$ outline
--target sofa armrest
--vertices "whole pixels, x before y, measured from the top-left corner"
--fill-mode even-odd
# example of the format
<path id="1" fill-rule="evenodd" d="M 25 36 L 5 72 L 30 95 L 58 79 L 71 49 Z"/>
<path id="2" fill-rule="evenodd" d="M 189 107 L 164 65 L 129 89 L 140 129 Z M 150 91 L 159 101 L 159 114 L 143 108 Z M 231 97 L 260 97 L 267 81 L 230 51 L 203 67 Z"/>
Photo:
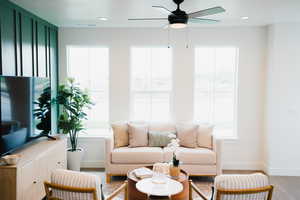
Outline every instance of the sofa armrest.
<path id="1" fill-rule="evenodd" d="M 216 154 L 216 159 L 217 171 L 217 175 L 223 174 L 222 173 L 222 150 L 223 140 L 215 137 L 214 135 L 213 140 L 213 150 Z"/>
<path id="2" fill-rule="evenodd" d="M 106 138 L 105 139 L 105 150 L 106 160 L 106 164 L 112 163 L 111 162 L 111 153 L 114 148 L 114 141 L 113 137 L 108 137 Z"/>

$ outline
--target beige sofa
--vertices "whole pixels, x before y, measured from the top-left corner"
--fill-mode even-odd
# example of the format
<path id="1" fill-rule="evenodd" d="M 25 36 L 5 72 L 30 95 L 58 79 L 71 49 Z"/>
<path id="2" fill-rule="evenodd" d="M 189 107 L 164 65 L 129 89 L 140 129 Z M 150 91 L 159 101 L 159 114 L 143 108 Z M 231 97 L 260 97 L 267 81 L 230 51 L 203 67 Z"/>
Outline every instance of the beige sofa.
<path id="1" fill-rule="evenodd" d="M 109 137 L 111 138 L 106 138 L 106 162 L 105 166 L 106 170 L 106 180 L 109 184 L 112 176 L 122 176 L 126 175 L 128 171 L 132 170 L 139 167 L 152 165 L 157 162 L 170 162 L 172 159 L 172 150 L 168 147 L 136 147 L 132 148 L 127 146 L 123 147 L 115 148 L 114 145 L 114 141 L 113 137 Z M 221 174 L 222 171 L 221 166 L 221 140 L 216 139 L 212 135 L 212 148 L 199 148 L 201 147 L 193 148 L 179 147 L 178 159 L 182 162 L 181 168 L 188 172 L 190 176 L 215 176 Z"/>

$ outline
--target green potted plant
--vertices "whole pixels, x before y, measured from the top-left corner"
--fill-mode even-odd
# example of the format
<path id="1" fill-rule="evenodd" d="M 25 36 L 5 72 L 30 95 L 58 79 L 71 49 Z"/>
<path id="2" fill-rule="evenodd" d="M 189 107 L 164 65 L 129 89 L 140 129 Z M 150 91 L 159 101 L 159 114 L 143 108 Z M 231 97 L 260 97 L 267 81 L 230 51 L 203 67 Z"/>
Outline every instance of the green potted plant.
<path id="1" fill-rule="evenodd" d="M 60 112 L 58 120 L 58 127 L 62 134 L 69 134 L 70 145 L 72 146 L 68 149 L 67 153 L 68 169 L 78 171 L 80 170 L 80 163 L 82 159 L 84 152 L 82 148 L 78 147 L 78 136 L 79 132 L 85 129 L 83 123 L 83 121 L 87 119 L 86 109 L 90 109 L 93 104 L 87 92 L 82 90 L 79 85 L 74 82 L 74 79 L 68 79 L 67 83 L 59 86 L 58 93 L 56 100 L 56 102 L 60 107 Z"/>

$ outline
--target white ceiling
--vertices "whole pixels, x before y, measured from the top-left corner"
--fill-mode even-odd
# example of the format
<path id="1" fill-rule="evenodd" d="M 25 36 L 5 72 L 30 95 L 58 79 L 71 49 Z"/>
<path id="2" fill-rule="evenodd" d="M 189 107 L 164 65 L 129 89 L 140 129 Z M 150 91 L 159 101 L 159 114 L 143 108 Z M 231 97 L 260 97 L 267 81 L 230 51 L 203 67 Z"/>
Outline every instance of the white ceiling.
<path id="1" fill-rule="evenodd" d="M 88 26 L 107 27 L 163 27 L 168 21 L 150 22 L 148 21 L 144 22 L 128 21 L 127 18 L 166 17 L 165 14 L 151 7 L 153 5 L 162 5 L 173 11 L 176 7 L 172 0 L 10 0 L 13 2 L 41 17 L 61 27 L 84 27 Z M 255 25 L 263 25 L 284 22 L 300 22 L 300 0 L 185 0 L 182 4 L 181 8 L 187 12 L 193 12 L 215 6 L 221 6 L 227 9 L 225 13 L 210 16 L 210 18 L 223 20 L 215 25 L 203 25 L 199 24 L 191 26 L 232 26 Z M 107 17 L 109 21 L 101 21 L 97 19 L 99 17 Z M 248 20 L 240 20 L 244 16 L 250 17 Z"/>

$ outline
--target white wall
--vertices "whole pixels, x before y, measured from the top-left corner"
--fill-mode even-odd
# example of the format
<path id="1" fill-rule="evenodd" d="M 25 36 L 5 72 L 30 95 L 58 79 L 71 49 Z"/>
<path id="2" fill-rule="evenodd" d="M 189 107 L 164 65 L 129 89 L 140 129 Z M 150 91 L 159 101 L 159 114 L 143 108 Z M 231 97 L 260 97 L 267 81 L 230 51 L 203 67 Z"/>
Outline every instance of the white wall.
<path id="1" fill-rule="evenodd" d="M 190 121 L 193 117 L 193 93 L 194 47 L 198 45 L 229 46 L 235 46 L 239 48 L 238 108 L 238 138 L 235 140 L 225 141 L 223 153 L 224 169 L 262 169 L 263 149 L 262 147 L 264 103 L 264 90 L 265 84 L 264 80 L 265 72 L 267 30 L 266 27 L 233 27 L 231 28 L 198 28 L 190 29 L 190 48 L 185 48 L 185 32 L 181 30 L 171 31 L 171 45 L 173 49 L 174 75 L 174 119 L 178 121 Z M 92 29 L 60 28 L 59 33 L 60 69 L 60 80 L 62 81 L 66 75 L 66 45 L 87 45 L 108 46 L 110 50 L 110 121 L 127 120 L 129 115 L 129 51 L 131 46 L 167 45 L 167 31 L 162 29 L 147 28 L 142 29 L 134 28 L 96 28 Z M 88 166 L 95 167 L 100 166 L 104 159 L 104 155 L 103 142 L 101 138 L 83 138 L 79 141 L 85 148 L 87 152 L 83 164 L 86 168 Z"/>
<path id="2" fill-rule="evenodd" d="M 292 23 L 290 24 L 276 24 L 268 27 L 268 33 L 269 41 L 268 48 L 267 89 L 266 114 L 266 135 L 265 139 L 266 147 L 266 161 L 265 165 L 268 172 L 273 175 L 295 175 L 300 176 L 300 152 L 299 148 L 300 138 L 300 23 Z"/>

